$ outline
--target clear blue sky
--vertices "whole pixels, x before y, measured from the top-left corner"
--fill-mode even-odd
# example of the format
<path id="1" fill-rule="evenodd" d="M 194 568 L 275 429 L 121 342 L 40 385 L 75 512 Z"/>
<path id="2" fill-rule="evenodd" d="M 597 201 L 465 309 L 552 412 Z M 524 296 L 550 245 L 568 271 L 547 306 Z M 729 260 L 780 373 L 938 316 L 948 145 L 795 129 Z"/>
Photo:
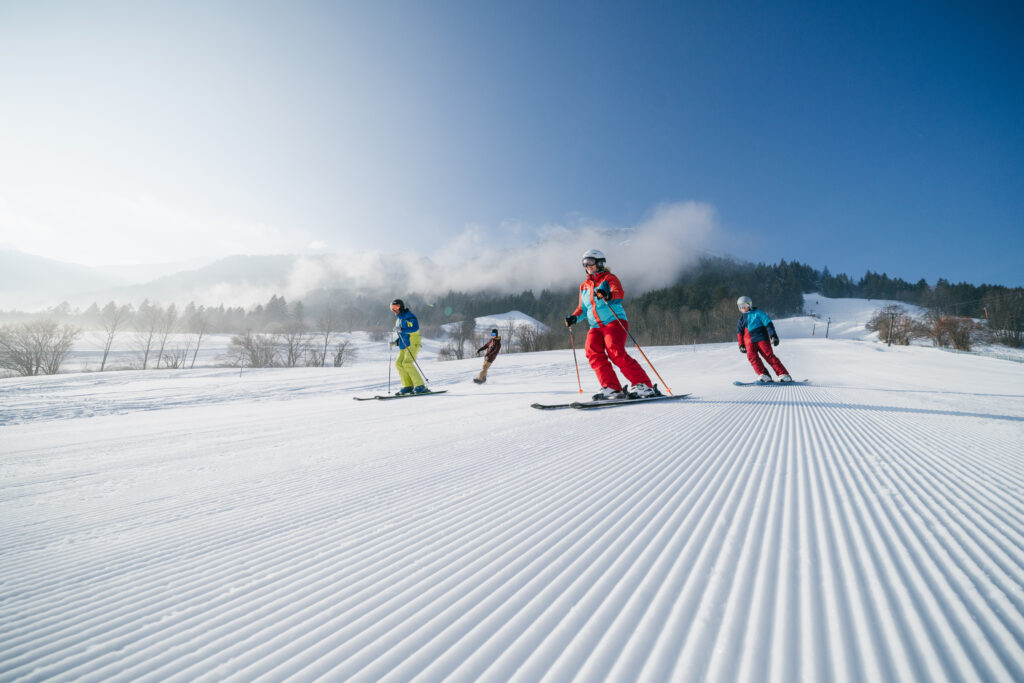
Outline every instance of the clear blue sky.
<path id="1" fill-rule="evenodd" d="M 749 260 L 795 260 L 859 277 L 868 268 L 902 278 L 1024 285 L 1024 11 L 1014 2 L 724 2 L 0 2 L 0 244 L 51 257 L 93 264 L 354 248 L 428 252 L 472 227 L 492 247 L 530 241 L 550 225 L 639 225 L 661 205 L 694 200 L 715 207 L 718 229 L 703 247 Z"/>

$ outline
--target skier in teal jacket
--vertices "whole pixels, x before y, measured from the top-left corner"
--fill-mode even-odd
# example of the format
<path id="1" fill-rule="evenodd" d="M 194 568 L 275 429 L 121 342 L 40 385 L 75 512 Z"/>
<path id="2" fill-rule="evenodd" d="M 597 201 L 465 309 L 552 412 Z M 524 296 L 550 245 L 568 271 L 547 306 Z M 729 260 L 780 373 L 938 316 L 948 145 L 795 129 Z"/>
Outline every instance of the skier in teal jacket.
<path id="1" fill-rule="evenodd" d="M 779 376 L 779 380 L 784 383 L 794 381 L 781 361 L 774 353 L 772 346 L 776 346 L 780 343 L 770 316 L 753 306 L 749 296 L 742 296 L 736 301 L 741 314 L 737 324 L 737 337 L 740 351 L 746 354 L 749 361 L 758 376 L 758 381 L 768 383 L 773 381 L 761 359 L 761 355 Z"/>

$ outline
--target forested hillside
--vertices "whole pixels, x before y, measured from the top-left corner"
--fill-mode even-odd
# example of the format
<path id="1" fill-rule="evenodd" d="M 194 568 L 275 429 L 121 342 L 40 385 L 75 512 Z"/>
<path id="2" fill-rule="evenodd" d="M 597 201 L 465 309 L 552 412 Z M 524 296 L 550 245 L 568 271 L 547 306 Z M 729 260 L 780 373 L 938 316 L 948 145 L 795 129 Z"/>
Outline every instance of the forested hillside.
<path id="1" fill-rule="evenodd" d="M 906 302 L 929 310 L 935 317 L 950 316 L 987 320 L 989 328 L 1006 332 L 1000 336 L 1006 343 L 1019 344 L 1024 337 L 1024 289 L 989 285 L 953 284 L 941 278 L 933 287 L 922 279 L 915 283 L 869 271 L 858 280 L 796 262 L 781 261 L 777 264 L 742 262 L 722 257 L 707 257 L 680 275 L 673 286 L 646 292 L 635 291 L 629 273 L 619 273 L 627 293 L 626 306 L 633 333 L 641 343 L 665 344 L 726 341 L 732 338 L 737 314 L 734 302 L 739 295 L 749 295 L 757 306 L 777 318 L 801 314 L 803 293 L 818 292 L 829 298 L 885 299 Z M 63 305 L 45 313 L 48 318 L 90 329 L 105 329 L 104 319 L 116 308 L 125 308 L 135 331 L 171 328 L 184 332 L 199 328 L 207 332 L 233 333 L 275 331 L 298 326 L 312 330 L 377 330 L 382 334 L 393 324 L 388 304 L 393 297 L 402 297 L 418 316 L 428 336 L 440 334 L 440 325 L 516 309 L 550 326 L 550 332 L 536 340 L 535 350 L 565 346 L 563 318 L 577 305 L 576 289 L 568 286 L 564 289 L 514 292 L 486 291 L 452 291 L 440 296 L 425 296 L 412 292 L 319 289 L 308 293 L 302 300 L 287 301 L 278 294 L 253 308 L 187 305 L 183 307 L 147 301 L 137 306 L 98 302 L 82 312 Z M 37 315 L 5 313 L 1 322 L 19 322 Z"/>

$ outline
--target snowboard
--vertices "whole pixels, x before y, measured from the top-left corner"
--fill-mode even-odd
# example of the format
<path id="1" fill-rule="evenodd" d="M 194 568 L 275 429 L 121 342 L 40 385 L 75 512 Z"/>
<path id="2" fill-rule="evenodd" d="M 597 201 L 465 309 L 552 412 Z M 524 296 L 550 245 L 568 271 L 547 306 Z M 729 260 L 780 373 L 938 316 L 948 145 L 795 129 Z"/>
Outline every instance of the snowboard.
<path id="1" fill-rule="evenodd" d="M 531 407 L 541 410 L 576 409 L 582 410 L 606 408 L 618 406 L 639 404 L 660 401 L 664 401 L 681 399 L 689 397 L 692 394 L 679 394 L 677 395 L 662 395 L 643 398 L 635 398 L 617 399 L 593 401 L 575 402 L 560 404 L 543 404 L 537 403 L 531 404 Z"/>
<path id="2" fill-rule="evenodd" d="M 789 382 L 780 382 L 778 381 L 764 382 L 756 381 L 744 382 L 736 380 L 732 383 L 736 386 L 753 386 L 757 385 L 764 386 L 782 386 L 800 384 L 805 384 L 809 382 L 808 378 L 803 380 L 796 380 Z"/>
<path id="3" fill-rule="evenodd" d="M 448 390 L 441 390 L 439 391 L 429 391 L 425 392 L 401 395 L 380 395 L 365 397 L 352 397 L 358 401 L 383 400 L 400 399 L 433 395 L 446 393 Z"/>

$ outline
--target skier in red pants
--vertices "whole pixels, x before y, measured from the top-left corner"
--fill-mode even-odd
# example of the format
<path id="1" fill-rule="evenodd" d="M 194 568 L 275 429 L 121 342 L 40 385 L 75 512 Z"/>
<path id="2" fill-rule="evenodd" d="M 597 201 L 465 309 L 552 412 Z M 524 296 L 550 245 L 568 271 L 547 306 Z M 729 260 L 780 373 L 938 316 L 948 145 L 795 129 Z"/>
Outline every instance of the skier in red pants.
<path id="1" fill-rule="evenodd" d="M 741 296 L 736 303 L 741 314 L 737 326 L 737 335 L 740 351 L 745 354 L 757 374 L 759 383 L 771 383 L 772 379 L 761 360 L 761 355 L 775 371 L 782 383 L 793 382 L 792 378 L 781 361 L 774 353 L 772 346 L 776 346 L 780 343 L 770 316 L 753 306 L 749 296 Z"/>
<path id="2" fill-rule="evenodd" d="M 594 400 L 650 397 L 660 395 L 639 363 L 625 351 L 625 342 L 627 337 L 628 323 L 622 303 L 624 291 L 618 278 L 605 268 L 605 255 L 600 250 L 589 250 L 583 255 L 582 262 L 588 276 L 580 286 L 578 307 L 565 320 L 567 327 L 575 324 L 585 313 L 590 326 L 586 342 L 586 356 L 602 387 L 601 391 L 593 396 Z M 632 386 L 629 392 L 624 389 L 616 374 L 613 364 L 619 368 Z"/>

